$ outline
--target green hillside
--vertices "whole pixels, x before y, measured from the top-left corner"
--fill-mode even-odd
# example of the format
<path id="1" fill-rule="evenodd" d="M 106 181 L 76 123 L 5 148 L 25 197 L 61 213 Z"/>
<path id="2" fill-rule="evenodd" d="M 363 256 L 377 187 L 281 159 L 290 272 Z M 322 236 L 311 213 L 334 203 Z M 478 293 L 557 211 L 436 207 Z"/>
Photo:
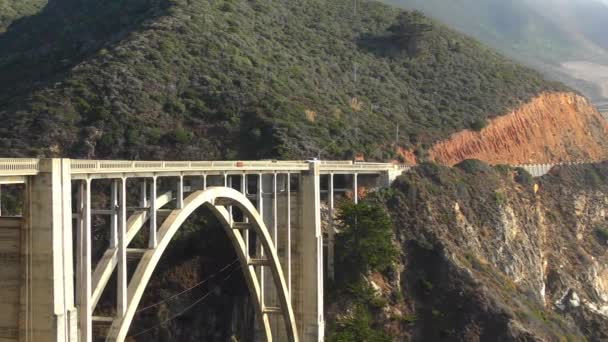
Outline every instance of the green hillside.
<path id="1" fill-rule="evenodd" d="M 32 15 L 36 13 L 46 4 L 47 0 L 0 0 L 0 32 L 6 31 L 6 29 L 13 21 L 22 17 Z"/>
<path id="2" fill-rule="evenodd" d="M 566 29 L 547 17 L 542 16 L 525 0 L 502 1 L 498 0 L 459 0 L 446 2 L 441 0 L 388 0 L 387 2 L 413 9 L 419 9 L 461 31 L 473 35 L 479 39 L 499 49 L 524 58 L 537 58 L 550 62 L 557 62 L 579 57 L 585 50 L 580 42 L 567 34 Z"/>
<path id="3" fill-rule="evenodd" d="M 596 0 L 515 0 L 508 1 L 495 0 L 382 0 L 387 3 L 397 5 L 409 9 L 418 9 L 460 31 L 470 35 L 495 48 L 508 56 L 542 71 L 553 79 L 558 79 L 579 90 L 598 102 L 604 102 L 608 97 L 606 76 L 593 71 L 577 72 L 561 64 L 566 62 L 581 61 L 595 63 L 598 67 L 608 65 L 608 39 L 605 31 L 608 20 L 608 5 Z"/>
<path id="4" fill-rule="evenodd" d="M 38 15 L 21 20 L 0 38 L 0 147 L 4 155 L 55 155 L 98 158 L 120 158 L 213 159 L 278 157 L 283 158 L 324 157 L 345 158 L 362 151 L 371 160 L 393 158 L 397 126 L 399 130 L 399 145 L 423 152 L 427 145 L 460 129 L 481 126 L 487 117 L 498 115 L 543 91 L 564 89 L 563 85 L 547 82 L 537 73 L 512 62 L 474 41 L 433 22 L 418 13 L 404 12 L 376 2 L 362 1 L 355 16 L 350 0 L 269 1 L 139 0 L 92 2 L 54 1 Z"/>

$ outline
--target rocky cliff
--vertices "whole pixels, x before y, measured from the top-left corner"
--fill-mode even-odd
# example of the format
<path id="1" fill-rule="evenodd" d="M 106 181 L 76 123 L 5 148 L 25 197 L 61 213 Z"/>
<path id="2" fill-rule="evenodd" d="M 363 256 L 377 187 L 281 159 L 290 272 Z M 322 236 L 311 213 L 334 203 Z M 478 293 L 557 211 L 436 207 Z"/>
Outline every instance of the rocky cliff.
<path id="1" fill-rule="evenodd" d="M 456 133 L 449 138 L 436 144 L 428 153 L 431 159 L 444 164 L 452 165 L 469 158 L 479 159 L 493 164 L 548 163 L 563 161 L 594 161 L 605 160 L 608 156 L 608 123 L 586 98 L 572 93 L 545 93 L 524 104 L 507 114 L 491 120 L 485 128 L 478 132 L 467 130 Z"/>
<path id="2" fill-rule="evenodd" d="M 514 180 L 514 171 L 507 168 L 494 169 L 478 162 L 468 162 L 452 169 L 429 163 L 398 179 L 391 190 L 380 196 L 393 220 L 396 239 L 401 249 L 401 256 L 396 267 L 383 275 L 373 274 L 367 278 L 377 292 L 377 302 L 384 304 L 375 310 L 375 323 L 397 341 L 604 341 L 608 339 L 608 256 L 605 249 L 608 244 L 608 164 L 555 168 L 550 175 L 534 180 L 518 177 L 519 183 Z M 336 322 L 349 313 L 349 309 L 332 307 L 327 317 Z"/>

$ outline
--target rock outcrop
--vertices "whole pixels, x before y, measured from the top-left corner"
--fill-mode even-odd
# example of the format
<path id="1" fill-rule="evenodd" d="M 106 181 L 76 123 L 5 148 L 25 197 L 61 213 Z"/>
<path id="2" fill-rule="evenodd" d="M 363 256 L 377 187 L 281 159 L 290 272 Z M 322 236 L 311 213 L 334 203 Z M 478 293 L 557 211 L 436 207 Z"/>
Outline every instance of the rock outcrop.
<path id="1" fill-rule="evenodd" d="M 591 103 L 585 97 L 572 93 L 545 93 L 524 104 L 510 113 L 490 120 L 487 126 L 478 132 L 467 130 L 456 133 L 449 138 L 434 145 L 429 152 L 430 159 L 443 164 L 452 165 L 466 159 L 478 159 L 494 164 L 549 163 L 568 161 L 598 161 L 608 159 L 608 123 Z"/>
<path id="2" fill-rule="evenodd" d="M 488 168 L 468 169 L 464 166 L 450 169 L 432 164 L 425 164 L 398 179 L 393 187 L 393 194 L 385 202 L 394 222 L 396 238 L 401 247 L 402 255 L 395 269 L 384 276 L 386 284 L 380 294 L 387 305 L 377 312 L 375 324 L 382 327 L 395 341 L 551 341 L 574 340 L 604 341 L 608 339 L 608 256 L 605 251 L 608 241 L 608 164 L 555 167 L 551 174 L 522 185 L 514 181 L 512 172 L 505 168 L 495 170 Z M 374 283 L 382 283 L 375 274 Z"/>

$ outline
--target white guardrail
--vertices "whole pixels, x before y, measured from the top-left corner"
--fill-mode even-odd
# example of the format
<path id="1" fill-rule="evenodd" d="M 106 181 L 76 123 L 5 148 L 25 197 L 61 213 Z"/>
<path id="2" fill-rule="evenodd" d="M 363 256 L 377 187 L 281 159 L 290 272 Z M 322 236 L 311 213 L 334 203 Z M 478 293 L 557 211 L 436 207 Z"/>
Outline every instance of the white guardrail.
<path id="1" fill-rule="evenodd" d="M 182 172 L 253 171 L 288 171 L 297 172 L 304 171 L 309 169 L 308 161 L 280 161 L 274 160 L 252 161 L 137 161 L 115 160 L 84 160 L 70 159 L 71 171 L 72 175 L 126 173 L 174 172 L 178 171 Z M 321 172 L 342 171 L 376 172 L 390 170 L 405 170 L 411 167 L 407 165 L 398 165 L 387 163 L 376 163 L 345 161 L 319 161 Z M 0 176 L 23 176 L 34 175 L 39 172 L 39 159 L 9 159 L 0 159 Z"/>
<path id="2" fill-rule="evenodd" d="M 101 160 L 71 160 L 71 173 L 76 175 L 81 174 L 133 173 L 168 172 L 174 172 L 178 171 L 182 172 L 229 171 L 243 171 L 250 170 L 263 171 L 267 170 L 286 171 L 292 171 L 296 172 L 308 169 L 308 163 L 300 161 L 123 161 Z"/>
<path id="3" fill-rule="evenodd" d="M 36 175 L 39 171 L 39 159 L 16 159 L 0 158 L 0 176 L 5 175 L 10 176 L 14 175 L 19 176 Z"/>
<path id="4" fill-rule="evenodd" d="M 308 170 L 309 166 L 307 161 L 280 161 L 274 160 L 252 161 L 132 161 L 110 160 L 82 160 L 72 159 L 70 162 L 72 175 L 124 173 L 178 172 L 212 172 L 225 171 L 229 172 L 242 171 L 287 171 L 298 172 Z M 361 172 L 379 172 L 391 170 L 399 170 L 406 171 L 416 166 L 400 164 L 344 161 L 319 161 L 321 172 L 338 172 L 342 171 Z M 0 176 L 23 176 L 36 175 L 39 171 L 39 159 L 0 158 Z M 515 165 L 511 167 L 520 167 L 526 169 L 535 177 L 545 176 L 555 165 L 566 165 L 585 164 L 581 162 L 567 162 L 556 164 L 533 164 Z"/>

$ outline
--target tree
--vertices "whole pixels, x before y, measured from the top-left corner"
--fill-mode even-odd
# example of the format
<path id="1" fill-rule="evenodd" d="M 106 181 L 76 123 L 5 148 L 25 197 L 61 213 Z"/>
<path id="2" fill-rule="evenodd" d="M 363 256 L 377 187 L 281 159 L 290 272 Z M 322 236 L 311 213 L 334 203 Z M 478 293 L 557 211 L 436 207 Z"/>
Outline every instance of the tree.
<path id="1" fill-rule="evenodd" d="M 339 232 L 336 237 L 336 257 L 338 278 L 346 281 L 359 278 L 363 274 L 375 271 L 382 271 L 391 265 L 397 254 L 397 250 L 392 241 L 391 222 L 384 210 L 378 205 L 366 201 L 358 204 L 350 202 L 345 202 L 341 205 L 339 218 Z"/>
<path id="2" fill-rule="evenodd" d="M 407 50 L 409 54 L 413 56 L 424 50 L 424 41 L 432 31 L 433 27 L 427 18 L 419 12 L 414 12 L 410 14 L 403 13 L 397 17 L 397 22 L 389 27 L 388 31 L 392 33 L 392 40 L 402 49 Z"/>

